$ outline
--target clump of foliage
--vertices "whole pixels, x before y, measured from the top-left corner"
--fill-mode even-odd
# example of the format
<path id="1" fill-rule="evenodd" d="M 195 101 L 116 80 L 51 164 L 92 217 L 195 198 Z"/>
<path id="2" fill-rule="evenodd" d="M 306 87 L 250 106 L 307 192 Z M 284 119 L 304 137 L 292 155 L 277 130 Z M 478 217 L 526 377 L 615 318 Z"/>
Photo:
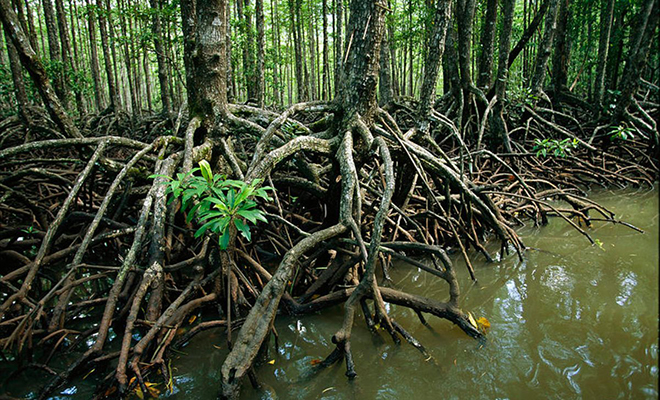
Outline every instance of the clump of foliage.
<path id="1" fill-rule="evenodd" d="M 573 149 L 578 147 L 578 139 L 572 139 L 567 138 L 560 141 L 556 139 L 546 139 L 540 140 L 542 139 L 535 139 L 535 145 L 533 149 L 536 153 L 537 157 L 547 157 L 548 154 L 552 154 L 559 157 L 566 157 L 571 151 Z"/>
<path id="2" fill-rule="evenodd" d="M 218 235 L 218 242 L 221 249 L 226 249 L 229 243 L 231 223 L 249 241 L 251 240 L 250 223 L 255 224 L 259 221 L 268 222 L 262 211 L 257 208 L 257 204 L 254 199 L 258 197 L 268 201 L 273 200 L 268 194 L 268 190 L 275 190 L 271 187 L 259 187 L 261 180 L 256 179 L 249 183 L 241 181 L 227 179 L 226 175 L 213 174 L 208 161 L 202 160 L 197 167 L 186 173 L 178 173 L 176 179 L 158 174 L 152 177 L 161 176 L 168 180 L 166 194 L 173 193 L 170 202 L 179 197 L 182 201 L 181 212 L 187 212 L 186 222 L 190 223 L 194 218 L 201 226 L 194 234 L 195 238 L 202 236 L 207 230 Z M 200 172 L 201 176 L 194 174 Z"/>
<path id="3" fill-rule="evenodd" d="M 630 127 L 627 127 L 623 125 L 618 125 L 620 126 L 612 127 L 609 132 L 609 136 L 611 141 L 620 140 L 624 141 L 630 139 L 634 139 L 634 134 L 633 136 L 634 129 Z"/>

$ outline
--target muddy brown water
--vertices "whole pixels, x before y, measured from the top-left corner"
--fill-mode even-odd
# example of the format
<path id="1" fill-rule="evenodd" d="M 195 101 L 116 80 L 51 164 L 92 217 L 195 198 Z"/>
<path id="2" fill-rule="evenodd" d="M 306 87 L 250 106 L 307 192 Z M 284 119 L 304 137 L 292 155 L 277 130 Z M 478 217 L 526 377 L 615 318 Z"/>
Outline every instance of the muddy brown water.
<path id="1" fill-rule="evenodd" d="M 281 315 L 276 322 L 280 346 L 276 351 L 271 341 L 269 362 L 257 370 L 264 389 L 255 391 L 246 382 L 241 399 L 525 399 L 540 398 L 563 399 L 633 399 L 658 398 L 658 267 L 658 191 L 595 191 L 590 197 L 616 212 L 618 217 L 646 231 L 640 234 L 623 226 L 595 222 L 589 233 L 603 245 L 593 245 L 559 218 L 551 218 L 549 225 L 540 228 L 526 227 L 519 231 L 528 247 L 524 263 L 511 254 L 499 262 L 489 264 L 473 254 L 478 283 L 471 282 L 464 264 L 456 254 L 453 258 L 460 278 L 462 308 L 491 322 L 487 343 L 483 347 L 447 321 L 428 316 L 429 327 L 422 325 L 414 313 L 404 307 L 390 306 L 389 313 L 424 345 L 433 358 L 428 360 L 409 344 L 394 345 L 387 334 L 373 338 L 360 315 L 356 319 L 351 342 L 358 375 L 353 381 L 346 380 L 344 364 L 336 365 L 312 377 L 307 376 L 313 361 L 328 355 L 333 347 L 330 338 L 340 325 L 343 317 L 341 306 L 298 319 Z M 166 393 L 161 383 L 162 397 L 172 399 L 214 399 L 219 389 L 220 369 L 226 353 L 225 332 L 213 331 L 200 334 L 173 361 L 174 391 Z M 435 277 L 408 265 L 398 264 L 392 267 L 393 287 L 442 300 L 448 299 L 446 284 Z M 6 387 L 16 396 L 34 396 L 34 377 L 17 377 Z M 57 398 L 80 399 L 90 398 L 93 382 L 77 381 Z"/>

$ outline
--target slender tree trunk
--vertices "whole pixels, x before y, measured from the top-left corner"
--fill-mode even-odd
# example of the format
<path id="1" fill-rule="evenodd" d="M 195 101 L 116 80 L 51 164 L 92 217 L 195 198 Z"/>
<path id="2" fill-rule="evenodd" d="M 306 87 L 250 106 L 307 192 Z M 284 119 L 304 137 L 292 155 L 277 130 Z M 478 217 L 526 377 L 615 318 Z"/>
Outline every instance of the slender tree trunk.
<path id="1" fill-rule="evenodd" d="M 273 81 L 274 96 L 275 102 L 280 107 L 283 103 L 283 94 L 284 86 L 282 85 L 281 68 L 281 55 L 280 36 L 279 15 L 276 1 L 271 0 L 271 12 L 273 24 L 273 47 L 275 50 L 273 54 L 274 58 Z"/>
<path id="2" fill-rule="evenodd" d="M 322 0 L 323 33 L 323 58 L 322 87 L 322 94 L 321 96 L 323 100 L 328 100 L 330 96 L 330 79 L 329 52 L 328 45 L 329 47 L 328 32 L 328 23 L 327 19 L 328 9 L 327 0 Z"/>
<path id="3" fill-rule="evenodd" d="M 37 41 L 38 36 L 35 29 L 33 15 L 31 10 L 29 1 L 25 0 L 25 11 L 27 19 L 27 26 L 29 34 L 30 43 L 34 51 L 38 54 L 39 52 Z M 20 20 L 20 14 L 19 17 Z M 20 8 L 19 11 L 20 13 Z"/>
<path id="4" fill-rule="evenodd" d="M 101 111 L 103 109 L 102 88 L 98 58 L 96 39 L 95 17 L 93 14 L 93 10 L 90 3 L 90 0 L 86 0 L 87 8 L 87 13 L 88 31 L 90 46 L 90 66 L 94 87 L 94 97 L 97 111 Z"/>
<path id="5" fill-rule="evenodd" d="M 530 89 L 535 94 L 542 92 L 546 74 L 547 64 L 551 53 L 553 40 L 556 29 L 559 0 L 550 0 L 550 2 L 545 21 L 543 37 L 539 46 L 534 66 L 534 73 L 531 80 Z"/>
<path id="6" fill-rule="evenodd" d="M 505 126 L 503 115 L 503 107 L 508 76 L 508 69 L 509 53 L 515 6 L 515 0 L 502 0 L 503 13 L 499 41 L 498 69 L 495 87 L 497 99 L 494 106 L 491 125 L 495 134 L 499 136 L 506 152 L 512 152 L 512 149 L 508 133 Z"/>
<path id="7" fill-rule="evenodd" d="M 477 87 L 488 89 L 488 87 L 491 83 L 494 58 L 494 46 L 496 29 L 498 0 L 488 0 L 485 19 L 483 25 L 481 39 L 481 51 L 479 60 L 479 64 L 477 82 Z"/>
<path id="8" fill-rule="evenodd" d="M 554 50 L 552 62 L 552 80 L 555 93 L 558 94 L 565 90 L 568 74 L 568 66 L 570 58 L 571 48 L 570 38 L 568 36 L 570 13 L 570 9 L 569 0 L 560 0 L 556 33 L 554 43 Z"/>
<path id="9" fill-rule="evenodd" d="M 462 104 L 462 98 L 460 76 L 458 66 L 458 56 L 456 48 L 456 28 L 453 20 L 448 27 L 447 32 L 445 50 L 443 57 L 443 78 L 447 86 L 447 90 L 445 91 L 451 92 L 455 100 L 458 104 Z"/>
<path id="10" fill-rule="evenodd" d="M 62 57 L 64 64 L 64 68 L 65 76 L 70 75 L 74 77 L 74 83 L 76 86 L 74 89 L 74 93 L 77 109 L 80 116 L 86 114 L 86 110 L 80 89 L 80 83 L 76 81 L 77 79 L 77 71 L 73 60 L 73 56 L 71 46 L 63 1 L 61 0 L 55 0 L 58 26 L 60 36 L 62 53 Z M 68 96 L 68 85 L 65 84 L 65 96 Z M 69 73 L 65 73 L 68 69 Z"/>
<path id="11" fill-rule="evenodd" d="M 343 59 L 344 55 L 342 27 L 343 11 L 343 0 L 335 0 L 335 31 L 334 29 L 335 37 L 335 70 L 334 89 L 335 97 L 338 96 L 340 91 L 343 67 Z"/>
<path id="12" fill-rule="evenodd" d="M 639 88 L 640 79 L 645 68 L 648 55 L 658 23 L 658 6 L 656 0 L 645 0 L 635 19 L 636 23 L 630 38 L 630 47 L 621 81 L 621 96 L 617 104 L 615 115 L 615 119 L 622 119 L 628 107 L 633 103 L 635 94 Z"/>
<path id="13" fill-rule="evenodd" d="M 27 37 L 19 25 L 18 19 L 11 5 L 9 0 L 0 0 L 0 19 L 4 25 L 6 34 L 11 40 L 17 51 L 23 67 L 27 70 L 34 82 L 42 98 L 48 112 L 51 118 L 62 132 L 66 136 L 71 137 L 82 138 L 82 136 L 77 128 L 66 112 L 54 91 L 39 57 L 32 48 Z"/>
<path id="14" fill-rule="evenodd" d="M 509 52 L 508 68 L 510 68 L 514 61 L 523 49 L 525 49 L 531 38 L 533 37 L 537 30 L 546 13 L 551 2 L 555 1 L 557 0 L 544 0 L 541 4 L 534 17 L 530 23 L 525 30 L 522 36 L 513 49 Z"/>
<path id="15" fill-rule="evenodd" d="M 424 77 L 421 92 L 419 107 L 419 111 L 420 127 L 425 131 L 428 127 L 428 121 L 435 100 L 437 79 L 439 74 L 440 64 L 444 51 L 448 27 L 450 24 L 450 14 L 451 10 L 450 2 L 443 0 L 436 0 L 434 8 L 432 29 L 429 38 L 424 66 Z"/>
<path id="16" fill-rule="evenodd" d="M 28 104 L 28 100 L 24 82 L 23 80 L 22 65 L 17 51 L 10 38 L 10 34 L 6 28 L 4 29 L 5 35 L 6 47 L 8 55 L 14 91 L 19 113 L 21 120 L 25 123 L 26 127 L 30 127 L 31 121 L 27 108 Z"/>
<path id="17" fill-rule="evenodd" d="M 42 0 L 48 40 L 49 53 L 53 74 L 53 82 L 56 94 L 61 101 L 64 108 L 68 108 L 65 86 L 63 65 L 60 48 L 60 44 L 58 40 L 57 25 L 51 0 Z"/>
<path id="18" fill-rule="evenodd" d="M 291 23 L 291 31 L 293 36 L 295 56 L 295 70 L 297 93 L 297 101 L 299 102 L 306 101 L 304 86 L 303 71 L 303 59 L 301 39 L 298 27 L 299 23 L 296 18 L 298 12 L 294 9 L 298 6 L 293 0 L 289 0 L 289 8 Z"/>
<path id="19" fill-rule="evenodd" d="M 255 23 L 257 28 L 257 61 L 255 78 L 256 94 L 256 98 L 258 107 L 264 107 L 265 88 L 264 77 L 264 66 L 265 62 L 264 59 L 265 55 L 264 28 L 264 21 L 263 0 L 256 0 L 256 19 Z"/>
<path id="20" fill-rule="evenodd" d="M 160 1 L 156 0 L 150 0 L 150 4 L 153 11 L 152 16 L 152 30 L 158 70 L 158 78 L 160 86 L 160 95 L 163 114 L 171 115 L 172 111 L 171 101 L 169 96 L 170 90 L 170 83 L 167 74 L 167 62 L 162 41 L 163 39 L 163 33 L 160 15 Z"/>
<path id="21" fill-rule="evenodd" d="M 119 101 L 117 88 L 115 85 L 115 75 L 113 72 L 113 63 L 108 41 L 108 34 L 105 15 L 105 8 L 103 5 L 103 0 L 97 0 L 97 7 L 99 26 L 100 33 L 104 58 L 105 69 L 107 77 L 108 88 L 110 101 L 110 107 L 115 111 L 119 111 Z M 43 0 L 48 1 L 50 0 Z"/>
<path id="22" fill-rule="evenodd" d="M 596 104 L 600 109 L 602 105 L 604 93 L 606 70 L 606 63 L 608 56 L 613 18 L 614 6 L 615 0 L 602 0 L 602 4 L 600 18 L 600 30 L 598 54 L 598 61 L 595 74 L 594 96 L 594 100 Z"/>
<path id="23" fill-rule="evenodd" d="M 135 62 L 133 61 L 129 47 L 129 37 L 127 29 L 125 13 L 127 9 L 125 4 L 122 0 L 120 7 L 124 12 L 119 12 L 119 19 L 123 45 L 122 48 L 124 55 L 124 65 L 126 73 L 128 88 L 128 97 L 130 97 L 130 102 L 126 101 L 127 106 L 130 104 L 133 115 L 137 115 L 139 108 L 137 104 L 137 97 L 133 77 L 132 64 Z M 60 1 L 62 0 L 55 0 Z"/>

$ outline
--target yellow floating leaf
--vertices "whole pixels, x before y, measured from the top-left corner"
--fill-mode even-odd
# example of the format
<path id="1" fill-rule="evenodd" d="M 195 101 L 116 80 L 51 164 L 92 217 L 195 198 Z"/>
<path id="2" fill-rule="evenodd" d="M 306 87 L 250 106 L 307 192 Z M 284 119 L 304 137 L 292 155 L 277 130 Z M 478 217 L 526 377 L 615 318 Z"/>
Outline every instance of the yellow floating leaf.
<path id="1" fill-rule="evenodd" d="M 194 315 L 190 317 L 188 321 L 190 325 L 191 324 L 196 320 L 197 317 L 198 316 Z"/>
<path id="2" fill-rule="evenodd" d="M 222 348 L 222 347 L 217 345 L 213 345 L 214 348 L 221 350 Z"/>
<path id="3" fill-rule="evenodd" d="M 489 329 L 491 325 L 489 321 L 484 317 L 481 317 L 477 319 L 478 328 L 481 332 L 485 334 Z"/>
<path id="4" fill-rule="evenodd" d="M 274 359 L 267 362 L 269 363 L 267 364 L 274 365 L 275 361 Z"/>

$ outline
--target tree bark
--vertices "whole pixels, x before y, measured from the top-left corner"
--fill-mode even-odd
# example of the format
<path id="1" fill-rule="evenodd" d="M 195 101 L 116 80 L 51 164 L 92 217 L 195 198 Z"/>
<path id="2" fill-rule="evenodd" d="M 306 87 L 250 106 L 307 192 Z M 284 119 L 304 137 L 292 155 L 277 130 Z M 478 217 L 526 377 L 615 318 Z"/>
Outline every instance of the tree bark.
<path id="1" fill-rule="evenodd" d="M 502 20 L 502 26 L 500 34 L 497 78 L 495 82 L 495 88 L 497 99 L 493 109 L 492 126 L 495 134 L 499 136 L 506 152 L 512 152 L 509 136 L 504 123 L 503 112 L 504 101 L 508 76 L 508 67 L 509 53 L 515 6 L 515 0 L 502 0 L 503 11 Z"/>
<path id="2" fill-rule="evenodd" d="M 257 61 L 255 78 L 256 94 L 256 100 L 258 107 L 263 108 L 264 106 L 265 89 L 264 76 L 264 59 L 265 55 L 264 28 L 264 21 L 263 0 L 256 0 L 256 21 L 255 21 L 257 29 Z"/>
<path id="3" fill-rule="evenodd" d="M 58 26 L 60 36 L 62 53 L 62 57 L 64 64 L 64 68 L 65 76 L 70 75 L 73 77 L 75 85 L 73 90 L 77 109 L 80 116 L 87 114 L 80 87 L 80 83 L 76 81 L 77 79 L 77 69 L 74 62 L 68 29 L 63 1 L 61 0 L 55 0 Z M 67 96 L 68 86 L 69 85 L 65 84 L 65 96 Z M 70 74 L 66 74 L 66 70 L 70 70 Z"/>
<path id="4" fill-rule="evenodd" d="M 594 95 L 594 100 L 599 109 L 601 108 L 603 100 L 605 83 L 606 69 L 606 63 L 608 56 L 613 18 L 614 6 L 615 0 L 602 0 L 602 4 L 600 18 L 600 30 L 598 54 L 598 61 L 595 74 Z"/>
<path id="5" fill-rule="evenodd" d="M 192 35 L 186 47 L 185 57 L 188 61 L 186 70 L 188 93 L 188 101 L 191 117 L 198 116 L 207 124 L 207 128 L 213 128 L 218 121 L 216 117 L 223 118 L 227 113 L 227 60 L 226 56 L 227 36 L 227 25 L 226 12 L 227 0 L 207 0 L 196 2 L 192 0 L 186 0 L 181 2 L 182 8 L 182 19 L 184 23 L 184 35 Z"/>
<path id="6" fill-rule="evenodd" d="M 86 0 L 87 7 L 87 11 L 88 33 L 90 46 L 90 66 L 94 87 L 94 97 L 97 111 L 101 111 L 103 107 L 102 88 L 98 58 L 98 54 L 96 40 L 96 32 L 95 19 L 90 1 L 91 0 Z"/>
<path id="7" fill-rule="evenodd" d="M 379 70 L 380 48 L 384 30 L 384 14 L 385 10 L 378 0 L 352 0 L 350 4 L 350 17 L 347 31 L 348 41 L 346 61 L 343 70 L 342 88 L 336 104 L 343 110 L 343 121 L 347 121 L 357 113 L 369 124 L 377 107 L 376 96 L 376 89 Z"/>
<path id="8" fill-rule="evenodd" d="M 65 109 L 68 105 L 66 95 L 64 76 L 63 66 L 60 48 L 60 44 L 57 38 L 57 26 L 52 5 L 51 0 L 42 0 L 48 40 L 49 55 L 53 73 L 53 82 L 56 93 Z"/>
<path id="9" fill-rule="evenodd" d="M 4 25 L 7 34 L 18 52 L 21 62 L 32 78 L 43 100 L 47 110 L 52 119 L 66 137 L 82 138 L 82 136 L 77 128 L 66 112 L 55 93 L 39 57 L 32 48 L 27 37 L 20 27 L 18 21 L 17 17 L 8 0 L 0 0 L 0 19 Z"/>
<path id="10" fill-rule="evenodd" d="M 508 68 L 510 68 L 513 63 L 522 50 L 526 48 L 526 46 L 537 30 L 546 13 L 549 6 L 552 0 L 544 0 L 541 4 L 533 19 L 525 30 L 521 38 L 510 52 L 508 62 Z"/>
<path id="11" fill-rule="evenodd" d="M 543 37 L 538 50 L 534 66 L 534 72 L 531 81 L 530 88 L 533 94 L 538 94 L 542 91 L 546 75 L 547 64 L 550 57 L 554 35 L 556 29 L 559 0 L 549 0 L 550 2 L 545 20 Z"/>
<path id="12" fill-rule="evenodd" d="M 636 24 L 630 39 L 630 48 L 623 74 L 621 84 L 621 96 L 617 104 L 615 115 L 615 119 L 622 119 L 628 107 L 633 103 L 635 95 L 639 87 L 641 76 L 645 68 L 648 55 L 658 23 L 658 6 L 656 0 L 645 0 L 642 7 L 635 18 Z"/>
<path id="13" fill-rule="evenodd" d="M 6 45 L 9 61 L 14 89 L 14 93 L 16 98 L 19 114 L 22 120 L 28 128 L 30 125 L 30 118 L 27 110 L 28 100 L 23 78 L 22 67 L 18 53 L 10 38 L 10 33 L 4 27 Z"/>
<path id="14" fill-rule="evenodd" d="M 482 29 L 481 42 L 481 51 L 480 55 L 477 82 L 477 86 L 486 90 L 491 83 L 494 58 L 494 46 L 496 29 L 498 0 L 488 0 L 485 18 Z"/>
<path id="15" fill-rule="evenodd" d="M 117 88 L 115 84 L 115 75 L 113 69 L 113 63 L 109 46 L 108 33 L 105 16 L 106 10 L 103 4 L 103 0 L 96 0 L 97 9 L 100 33 L 104 58 L 104 62 L 107 79 L 110 102 L 110 108 L 117 112 L 119 108 L 119 97 Z"/>
<path id="16" fill-rule="evenodd" d="M 556 33 L 555 32 L 554 49 L 552 64 L 552 80 L 555 93 L 558 94 L 565 90 L 568 74 L 568 66 L 570 58 L 571 46 L 570 39 L 568 36 L 570 13 L 570 5 L 568 0 L 560 0 Z"/>
<path id="17" fill-rule="evenodd" d="M 424 77 L 420 95 L 419 112 L 420 123 L 427 124 L 434 103 L 436 91 L 436 85 L 440 67 L 440 62 L 443 56 L 448 27 L 450 24 L 450 2 L 443 0 L 435 0 L 433 26 L 429 39 L 424 67 Z"/>
<path id="18" fill-rule="evenodd" d="M 159 0 L 150 0 L 150 4 L 152 9 L 152 25 L 151 25 L 153 36 L 154 48 L 156 55 L 158 74 L 158 78 L 160 86 L 160 95 L 162 108 L 162 112 L 167 115 L 171 115 L 172 109 L 169 95 L 170 91 L 170 83 L 167 77 L 167 63 L 162 42 L 163 36 L 161 21 L 159 13 L 161 9 Z"/>

